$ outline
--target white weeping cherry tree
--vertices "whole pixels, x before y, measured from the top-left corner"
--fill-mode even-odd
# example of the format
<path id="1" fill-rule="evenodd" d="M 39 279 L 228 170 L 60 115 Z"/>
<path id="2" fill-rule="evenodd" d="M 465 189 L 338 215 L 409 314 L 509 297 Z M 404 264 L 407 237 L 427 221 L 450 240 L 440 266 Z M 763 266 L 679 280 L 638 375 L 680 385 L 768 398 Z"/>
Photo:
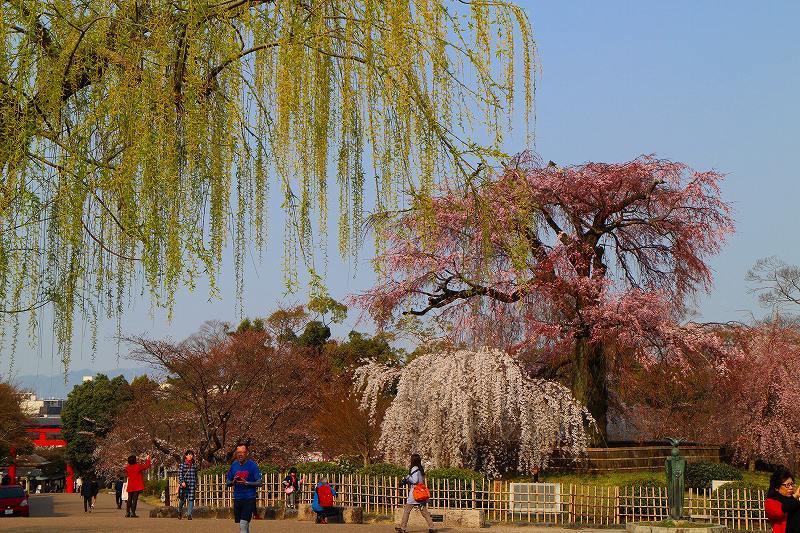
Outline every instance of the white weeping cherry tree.
<path id="1" fill-rule="evenodd" d="M 355 371 L 354 383 L 361 396 L 361 407 L 375 417 L 378 397 L 395 386 L 396 395 L 385 413 L 381 427 L 380 447 L 388 460 L 404 464 L 411 453 L 418 453 L 435 466 L 470 467 L 493 477 L 507 471 L 528 471 L 533 467 L 545 467 L 553 454 L 559 452 L 576 457 L 584 453 L 589 441 L 589 431 L 594 423 L 587 409 L 574 399 L 569 389 L 557 383 L 528 377 L 517 361 L 507 353 L 494 349 L 483 348 L 479 350 L 460 350 L 426 354 L 398 369 L 370 362 Z"/>

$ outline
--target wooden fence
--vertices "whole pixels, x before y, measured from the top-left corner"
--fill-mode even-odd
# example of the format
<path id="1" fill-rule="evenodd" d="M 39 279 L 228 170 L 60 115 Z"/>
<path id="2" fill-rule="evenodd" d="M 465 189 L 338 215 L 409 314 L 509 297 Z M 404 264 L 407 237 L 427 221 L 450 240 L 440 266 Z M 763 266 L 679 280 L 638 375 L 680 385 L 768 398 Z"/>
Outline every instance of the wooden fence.
<path id="1" fill-rule="evenodd" d="M 588 448 L 580 458 L 568 457 L 554 457 L 548 467 L 548 471 L 584 472 L 589 473 L 663 471 L 665 461 L 671 454 L 671 446 L 627 446 L 620 447 Z M 681 454 L 689 463 L 702 461 L 715 462 L 721 462 L 721 449 L 715 446 L 681 445 Z"/>
<path id="2" fill-rule="evenodd" d="M 667 517 L 667 494 L 663 487 L 614 487 L 480 480 L 472 481 L 429 479 L 428 484 L 431 493 L 430 508 L 484 510 L 488 521 L 495 522 L 521 522 L 545 524 L 565 524 L 607 526 L 620 525 L 634 521 L 656 521 Z M 695 518 L 717 522 L 738 531 L 763 531 L 771 529 L 763 512 L 764 492 L 741 489 L 712 491 L 690 489 L 685 496 L 684 505 L 685 513 Z M 336 499 L 338 505 L 362 507 L 366 514 L 389 515 L 406 501 L 407 488 L 400 486 L 400 478 L 350 474 L 327 476 L 339 494 Z M 225 485 L 225 475 L 200 476 L 196 493 L 196 506 L 232 507 L 232 490 Z M 284 474 L 267 474 L 257 494 L 258 507 L 284 506 L 285 498 L 282 485 Z M 306 475 L 298 496 L 298 503 L 310 503 L 315 485 L 322 475 Z M 177 502 L 177 473 L 172 472 L 168 475 L 172 502 Z"/>

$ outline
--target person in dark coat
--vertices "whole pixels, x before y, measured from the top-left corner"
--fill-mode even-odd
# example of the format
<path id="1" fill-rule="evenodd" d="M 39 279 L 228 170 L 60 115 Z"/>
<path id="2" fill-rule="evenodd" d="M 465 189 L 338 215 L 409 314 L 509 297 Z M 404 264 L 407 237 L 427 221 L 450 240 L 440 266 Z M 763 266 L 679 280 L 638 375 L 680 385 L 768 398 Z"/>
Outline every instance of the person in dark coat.
<path id="1" fill-rule="evenodd" d="M 122 476 L 118 474 L 118 476 L 114 483 L 115 494 L 115 498 L 116 504 L 118 509 L 121 509 L 122 505 L 122 493 L 124 482 Z"/>
<path id="2" fill-rule="evenodd" d="M 95 506 L 100 487 L 99 485 L 99 481 L 97 479 L 93 479 L 91 483 L 92 498 L 91 505 L 92 510 Z"/>
<path id="3" fill-rule="evenodd" d="M 92 503 L 93 493 L 93 482 L 88 479 L 85 479 L 81 487 L 81 493 L 83 500 L 84 512 L 91 513 L 93 507 Z"/>

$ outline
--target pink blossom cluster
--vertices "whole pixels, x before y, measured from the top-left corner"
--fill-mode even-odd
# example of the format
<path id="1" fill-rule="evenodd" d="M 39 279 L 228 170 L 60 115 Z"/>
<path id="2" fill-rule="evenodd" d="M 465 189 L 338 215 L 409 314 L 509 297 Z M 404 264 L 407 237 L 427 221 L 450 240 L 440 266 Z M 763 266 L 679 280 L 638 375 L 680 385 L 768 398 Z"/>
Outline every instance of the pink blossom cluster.
<path id="1" fill-rule="evenodd" d="M 644 359 L 665 351 L 717 343 L 703 331 L 679 325 L 688 297 L 711 286 L 712 275 L 706 259 L 717 252 L 733 229 L 730 207 L 720 197 L 721 173 L 695 171 L 683 164 L 646 155 L 622 164 L 590 163 L 562 168 L 552 164 L 544 165 L 527 153 L 506 166 L 491 172 L 481 181 L 455 186 L 445 183 L 432 197 L 380 224 L 378 239 L 385 247 L 376 260 L 381 276 L 376 286 L 353 299 L 381 323 L 392 320 L 400 313 L 438 316 L 452 323 L 456 338 L 476 346 L 495 345 L 511 351 L 532 350 L 556 356 L 570 351 L 577 338 L 587 338 L 593 343 L 612 344 Z"/>

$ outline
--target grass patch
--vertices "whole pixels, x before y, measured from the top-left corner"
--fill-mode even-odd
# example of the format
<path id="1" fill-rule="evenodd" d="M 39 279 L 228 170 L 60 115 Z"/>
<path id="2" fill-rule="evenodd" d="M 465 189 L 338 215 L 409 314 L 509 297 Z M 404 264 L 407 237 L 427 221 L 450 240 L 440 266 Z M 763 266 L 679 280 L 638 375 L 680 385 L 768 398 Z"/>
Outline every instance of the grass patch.
<path id="1" fill-rule="evenodd" d="M 709 528 L 717 525 L 717 524 L 706 522 L 697 522 L 682 520 L 674 520 L 668 519 L 655 522 L 640 522 L 637 524 L 641 525 L 657 527 L 676 528 Z"/>
<path id="2" fill-rule="evenodd" d="M 770 474 L 769 472 L 747 471 L 742 471 L 743 477 L 742 481 L 748 483 L 762 487 L 765 491 L 769 486 Z"/>
<path id="3" fill-rule="evenodd" d="M 163 507 L 164 505 L 159 496 L 152 495 L 148 495 L 140 494 L 139 500 L 145 503 L 154 507 Z M 122 509 L 125 510 L 125 502 L 123 501 Z"/>

